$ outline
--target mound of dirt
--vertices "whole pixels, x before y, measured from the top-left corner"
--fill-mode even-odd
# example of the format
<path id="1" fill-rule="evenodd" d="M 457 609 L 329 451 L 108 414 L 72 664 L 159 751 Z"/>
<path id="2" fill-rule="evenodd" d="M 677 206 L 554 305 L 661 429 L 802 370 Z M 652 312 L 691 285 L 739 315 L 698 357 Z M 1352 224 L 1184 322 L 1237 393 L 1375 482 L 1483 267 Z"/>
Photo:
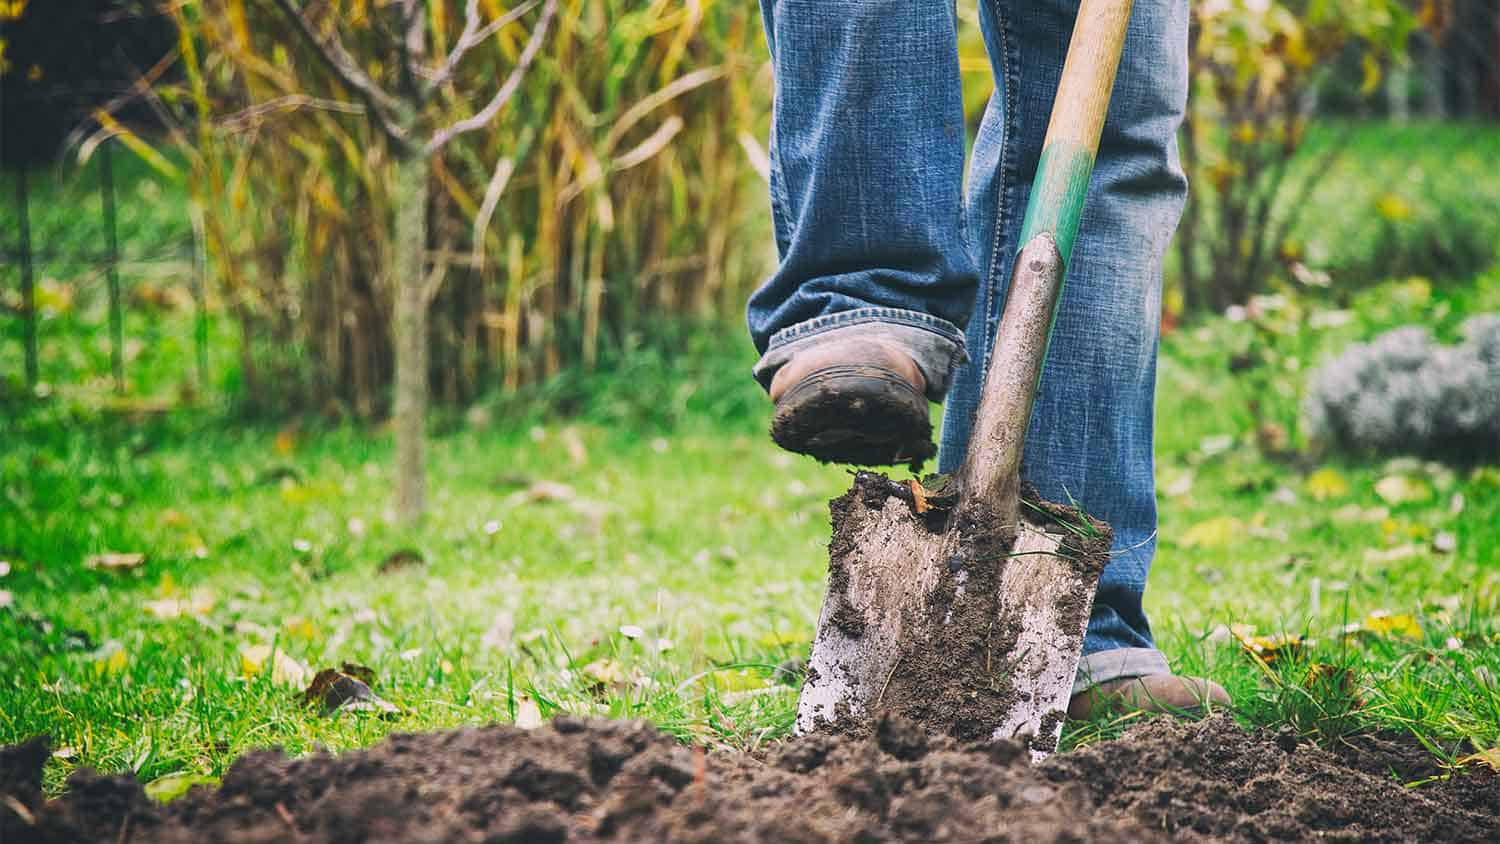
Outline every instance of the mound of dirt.
<path id="1" fill-rule="evenodd" d="M 904 721 L 884 720 L 874 735 L 860 739 L 823 735 L 788 741 L 762 755 L 706 753 L 683 745 L 643 723 L 561 718 L 531 733 L 504 725 L 423 735 L 396 735 L 367 750 L 290 759 L 275 751 L 249 753 L 231 767 L 216 790 L 199 787 L 164 807 L 150 801 L 134 778 L 74 773 L 62 798 L 43 800 L 39 784 L 46 751 L 42 739 L 0 751 L 0 842 L 335 842 L 852 841 L 1300 840 L 1317 837 L 1354 841 L 1500 841 L 1500 779 L 1483 773 L 1407 790 L 1389 772 L 1410 776 L 1421 759 L 1404 746 L 1349 748 L 1350 760 L 1276 736 L 1248 734 L 1223 717 L 1187 725 L 1159 719 L 1123 736 L 1031 766 L 1020 744 L 966 745 L 926 735 Z"/>

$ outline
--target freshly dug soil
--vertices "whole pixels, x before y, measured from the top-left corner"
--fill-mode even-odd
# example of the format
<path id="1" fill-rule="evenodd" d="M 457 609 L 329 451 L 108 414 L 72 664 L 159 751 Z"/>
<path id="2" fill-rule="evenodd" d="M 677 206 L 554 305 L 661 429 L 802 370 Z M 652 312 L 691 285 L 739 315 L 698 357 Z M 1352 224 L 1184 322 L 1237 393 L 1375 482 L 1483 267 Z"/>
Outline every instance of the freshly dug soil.
<path id="1" fill-rule="evenodd" d="M 328 842 L 857 841 L 1303 840 L 1316 837 L 1352 841 L 1500 841 L 1500 781 L 1485 772 L 1406 790 L 1390 775 L 1421 776 L 1432 766 L 1410 744 L 1375 740 L 1336 756 L 1283 737 L 1248 734 L 1223 717 L 1189 724 L 1157 719 L 1125 735 L 1031 766 L 1019 742 L 966 746 L 946 737 L 929 737 L 907 722 L 886 719 L 869 738 L 823 735 L 788 741 L 764 754 L 702 753 L 641 723 L 563 718 L 533 732 L 502 726 L 390 738 L 369 750 L 289 759 L 275 751 L 249 753 L 230 768 L 217 790 L 199 788 L 165 807 L 150 802 L 135 779 L 76 772 L 62 797 L 44 802 L 40 787 L 44 740 L 0 750 L 0 842 Z"/>

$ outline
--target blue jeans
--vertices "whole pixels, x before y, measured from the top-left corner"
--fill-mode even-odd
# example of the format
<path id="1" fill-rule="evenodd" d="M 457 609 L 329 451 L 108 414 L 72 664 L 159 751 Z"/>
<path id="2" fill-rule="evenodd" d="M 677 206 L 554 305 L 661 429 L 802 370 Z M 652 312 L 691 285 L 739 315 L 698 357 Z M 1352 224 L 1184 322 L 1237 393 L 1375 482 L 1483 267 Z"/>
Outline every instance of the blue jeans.
<path id="1" fill-rule="evenodd" d="M 749 302 L 747 322 L 761 356 L 754 375 L 766 385 L 780 365 L 800 351 L 859 332 L 878 334 L 905 346 L 927 378 L 932 399 L 946 398 L 939 471 L 952 472 L 963 460 L 1016 251 L 1021 224 L 1077 6 L 1076 0 L 977 0 L 995 84 L 976 139 L 964 191 L 964 128 L 953 5 L 915 0 L 761 0 L 776 82 L 771 144 L 771 197 L 780 264 Z M 1162 258 L 1180 216 L 1187 189 L 1175 145 L 1187 94 L 1187 0 L 1137 0 L 1026 441 L 1023 472 L 1049 500 L 1071 502 L 1112 524 L 1115 553 L 1099 584 L 1076 691 L 1096 682 L 1169 671 L 1155 644 L 1141 603 L 1156 542 L 1153 430 Z"/>

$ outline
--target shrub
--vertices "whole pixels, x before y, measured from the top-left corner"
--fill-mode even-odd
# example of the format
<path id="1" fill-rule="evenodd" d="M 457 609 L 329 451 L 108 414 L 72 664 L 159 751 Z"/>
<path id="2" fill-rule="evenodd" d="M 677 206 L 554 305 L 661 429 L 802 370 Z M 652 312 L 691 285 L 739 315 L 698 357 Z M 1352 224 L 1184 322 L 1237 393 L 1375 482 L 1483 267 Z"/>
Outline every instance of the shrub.
<path id="1" fill-rule="evenodd" d="M 1371 342 L 1352 345 L 1313 374 L 1303 410 L 1312 441 L 1359 453 L 1428 455 L 1464 461 L 1478 460 L 1500 455 L 1500 317 L 1499 313 L 1471 317 L 1462 327 L 1463 342 L 1450 346 L 1435 343 L 1426 327 L 1408 326 L 1389 331 Z"/>

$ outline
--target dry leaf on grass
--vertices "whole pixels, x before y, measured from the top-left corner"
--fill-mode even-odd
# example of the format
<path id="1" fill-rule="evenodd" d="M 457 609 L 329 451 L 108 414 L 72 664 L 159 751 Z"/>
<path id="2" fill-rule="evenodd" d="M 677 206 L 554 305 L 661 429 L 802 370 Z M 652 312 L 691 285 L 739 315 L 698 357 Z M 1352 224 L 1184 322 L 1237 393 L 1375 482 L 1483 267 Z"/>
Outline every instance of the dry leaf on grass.
<path id="1" fill-rule="evenodd" d="M 1241 646 L 1243 651 L 1269 665 L 1278 661 L 1295 660 L 1309 643 L 1300 636 L 1283 633 L 1266 636 L 1256 635 L 1253 628 L 1247 625 L 1234 625 L 1229 628 L 1231 634 Z"/>
<path id="2" fill-rule="evenodd" d="M 199 589 L 190 596 L 175 596 L 146 601 L 143 605 L 144 613 L 160 620 L 170 620 L 182 617 L 205 617 L 216 605 L 215 595 Z"/>
<path id="3" fill-rule="evenodd" d="M 1375 492 L 1383 501 L 1393 506 L 1408 503 L 1417 503 L 1430 500 L 1433 496 L 1432 488 L 1425 480 L 1402 474 L 1393 474 L 1380 479 L 1375 485 Z"/>
<path id="4" fill-rule="evenodd" d="M 402 711 L 396 706 L 374 694 L 370 687 L 374 682 L 374 672 L 367 667 L 346 662 L 339 669 L 327 668 L 318 672 L 300 696 L 305 705 L 320 705 L 323 715 L 332 715 L 344 712 L 367 713 L 375 714 L 385 718 L 396 718 Z"/>
<path id="5" fill-rule="evenodd" d="M 379 564 L 378 571 L 382 574 L 389 574 L 402 569 L 423 564 L 425 559 L 421 552 L 410 548 L 403 548 L 392 552 Z"/>
<path id="6" fill-rule="evenodd" d="M 517 700 L 514 721 L 516 727 L 528 730 L 536 729 L 543 725 L 543 718 L 539 706 L 535 701 L 524 697 Z"/>
<path id="7" fill-rule="evenodd" d="M 1343 497 L 1349 493 L 1350 485 L 1344 476 L 1335 469 L 1325 467 L 1316 471 L 1309 475 L 1305 482 L 1305 486 L 1308 494 L 1318 501 L 1325 501 L 1331 498 Z"/>
<path id="8" fill-rule="evenodd" d="M 144 564 L 147 556 L 143 553 L 128 553 L 106 552 L 89 556 L 84 561 L 84 568 L 92 570 L 99 570 L 121 572 L 135 569 Z"/>
<path id="9" fill-rule="evenodd" d="M 1226 547 L 1237 537 L 1246 531 L 1246 526 L 1238 519 L 1227 516 L 1219 516 L 1198 523 L 1190 527 L 1179 536 L 1178 543 L 1184 547 L 1209 549 Z"/>
<path id="10" fill-rule="evenodd" d="M 1456 761 L 1460 766 L 1473 765 L 1482 765 L 1494 772 L 1500 773 L 1500 746 L 1479 751 L 1473 754 L 1461 758 Z"/>
<path id="11" fill-rule="evenodd" d="M 1417 640 L 1422 638 L 1421 626 L 1413 615 L 1404 613 L 1394 614 L 1385 610 L 1376 610 L 1368 614 L 1363 621 L 1364 629 L 1379 635 L 1392 636 Z"/>
<path id="12" fill-rule="evenodd" d="M 1397 562 L 1426 554 L 1427 548 L 1412 544 L 1407 544 L 1387 549 L 1367 549 L 1364 554 L 1364 562 L 1375 564 Z"/>
<path id="13" fill-rule="evenodd" d="M 311 670 L 302 662 L 280 650 L 273 650 L 272 646 L 263 644 L 244 646 L 240 651 L 241 663 L 241 675 L 248 679 L 258 676 L 265 671 L 267 661 L 271 662 L 270 677 L 273 683 L 280 685 L 304 685 L 312 675 Z"/>

